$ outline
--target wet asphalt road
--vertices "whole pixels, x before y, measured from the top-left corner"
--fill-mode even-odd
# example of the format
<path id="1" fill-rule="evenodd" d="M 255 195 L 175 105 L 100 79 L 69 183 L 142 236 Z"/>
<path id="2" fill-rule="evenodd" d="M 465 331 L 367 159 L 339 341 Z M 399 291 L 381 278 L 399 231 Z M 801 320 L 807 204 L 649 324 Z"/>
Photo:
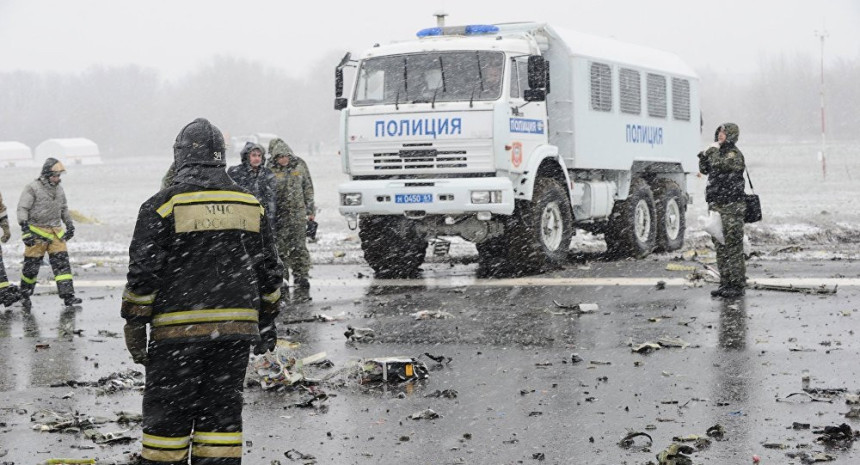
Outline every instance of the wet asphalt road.
<path id="1" fill-rule="evenodd" d="M 311 302 L 295 305 L 281 320 L 295 320 L 325 314 L 336 321 L 280 324 L 281 337 L 300 343 L 299 356 L 325 351 L 336 368 L 363 357 L 445 355 L 453 360 L 441 367 L 422 356 L 431 368 L 430 379 L 410 385 L 375 390 L 349 382 L 323 385 L 330 398 L 313 409 L 290 406 L 308 396 L 303 392 L 264 392 L 258 387 L 246 388 L 244 464 L 313 463 L 284 456 L 291 449 L 315 456 L 318 464 L 501 464 L 532 463 L 645 464 L 677 436 L 702 435 L 716 423 L 726 428 L 725 439 L 693 454 L 693 463 L 746 464 L 757 454 L 763 464 L 802 463 L 787 452 L 825 452 L 844 464 L 860 462 L 856 448 L 836 449 L 815 442 L 814 428 L 845 423 L 860 429 L 860 421 L 842 416 L 850 409 L 841 393 L 822 403 L 798 395 L 782 399 L 801 390 L 801 371 L 809 370 L 811 388 L 845 389 L 854 394 L 860 387 L 858 355 L 860 268 L 856 262 L 751 262 L 750 280 L 839 284 L 838 295 L 822 296 L 749 290 L 745 298 L 730 302 L 710 298 L 711 283 L 698 288 L 683 279 L 688 272 L 666 271 L 667 261 L 599 262 L 523 279 L 476 279 L 474 265 L 426 264 L 422 280 L 374 281 L 368 268 L 361 265 L 315 266 Z M 133 367 L 120 337 L 123 321 L 119 316 L 122 270 L 82 269 L 76 278 L 84 309 L 64 311 L 49 284 L 41 284 L 30 315 L 16 307 L 0 315 L 0 463 L 33 464 L 54 457 L 109 457 L 139 449 L 140 426 L 130 428 L 136 442 L 102 447 L 79 435 L 33 432 L 30 416 L 43 408 L 109 417 L 120 410 L 140 411 L 140 393 L 135 390 L 100 396 L 94 387 L 48 387 L 68 380 L 91 381 Z M 679 338 L 691 345 L 685 348 L 664 348 L 645 355 L 632 352 L 630 346 L 663 338 Z M 370 343 L 348 343 L 343 334 L 347 325 L 374 328 L 378 338 Z M 578 315 L 557 307 L 553 300 L 563 305 L 585 302 L 599 304 L 597 312 Z M 631 449 L 617 445 L 629 430 L 648 432 L 654 444 L 640 437 Z M 443 310 L 453 318 L 417 321 L 411 314 L 423 310 Z M 411 420 L 406 417 L 429 407 L 442 416 L 433 420 Z M 426 397 L 445 388 L 458 391 L 455 399 Z M 121 431 L 129 428 L 110 422 L 101 431 Z M 809 430 L 791 430 L 792 422 L 812 424 Z M 654 287 L 658 280 L 667 282 L 664 291 Z M 573 352 L 584 360 L 572 364 Z"/>

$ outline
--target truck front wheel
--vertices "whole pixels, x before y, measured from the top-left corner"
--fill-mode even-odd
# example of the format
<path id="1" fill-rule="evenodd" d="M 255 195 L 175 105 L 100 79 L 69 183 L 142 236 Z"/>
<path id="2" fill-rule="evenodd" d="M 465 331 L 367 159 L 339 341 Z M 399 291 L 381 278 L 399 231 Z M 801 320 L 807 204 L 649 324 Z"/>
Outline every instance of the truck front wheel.
<path id="1" fill-rule="evenodd" d="M 653 193 L 648 185 L 644 180 L 637 178 L 632 181 L 628 198 L 624 201 L 616 203 L 605 236 L 607 244 L 607 251 L 609 255 L 616 258 L 627 257 L 643 257 L 655 250 L 657 226 Z"/>
<path id="2" fill-rule="evenodd" d="M 550 178 L 539 178 L 536 183 L 532 202 L 518 201 L 514 214 L 510 220 L 505 235 L 507 243 L 507 254 L 510 265 L 518 268 L 524 272 L 537 272 L 561 266 L 567 260 L 573 229 L 573 217 L 568 196 L 561 184 Z"/>
<path id="3" fill-rule="evenodd" d="M 407 219 L 394 216 L 367 216 L 360 218 L 359 227 L 359 236 L 365 259 L 369 266 L 374 270 L 376 278 L 387 279 L 412 278 L 417 277 L 426 256 L 427 240 L 418 234 L 415 229 Z"/>
<path id="4" fill-rule="evenodd" d="M 684 243 L 686 204 L 683 193 L 676 182 L 666 179 L 658 181 L 654 192 L 655 196 L 657 219 L 657 247 L 659 251 L 669 252 L 681 249 Z"/>

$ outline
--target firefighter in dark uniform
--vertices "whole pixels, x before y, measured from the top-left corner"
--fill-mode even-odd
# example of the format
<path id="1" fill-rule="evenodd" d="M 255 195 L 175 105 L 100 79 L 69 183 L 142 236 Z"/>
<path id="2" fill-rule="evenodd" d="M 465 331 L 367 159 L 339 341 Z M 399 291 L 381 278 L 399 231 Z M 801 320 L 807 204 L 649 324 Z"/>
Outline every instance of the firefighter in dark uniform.
<path id="1" fill-rule="evenodd" d="M 256 198 L 233 183 L 225 172 L 224 141 L 221 131 L 201 117 L 184 127 L 176 138 L 174 149 L 176 177 L 170 187 L 159 192 L 141 205 L 130 249 L 128 280 L 122 299 L 121 316 L 126 319 L 125 341 L 134 361 L 146 366 L 146 380 L 143 398 L 143 464 L 188 464 L 189 452 L 192 464 L 240 465 L 242 452 L 242 393 L 250 346 L 259 354 L 274 348 L 276 341 L 275 319 L 283 302 L 281 288 L 283 269 L 264 210 Z"/>
<path id="2" fill-rule="evenodd" d="M 75 229 L 68 207 L 64 190 L 61 184 L 61 175 L 66 172 L 63 164 L 55 158 L 46 158 L 39 177 L 24 188 L 17 207 L 17 218 L 22 229 L 22 239 L 25 245 L 24 258 L 21 280 L 21 298 L 24 308 L 29 310 L 31 306 L 30 298 L 36 285 L 39 270 L 46 252 L 53 272 L 59 296 L 67 307 L 80 304 L 82 300 L 75 296 L 72 272 L 66 243 L 74 237 Z"/>
<path id="3" fill-rule="evenodd" d="M 10 306 L 20 299 L 20 293 L 17 286 L 9 282 L 3 261 L 2 250 L 0 248 L 0 305 Z M 5 243 L 11 238 L 11 235 L 7 211 L 0 195 L 0 229 L 2 229 L 2 237 L 0 237 L 0 242 Z"/>
<path id="4" fill-rule="evenodd" d="M 699 153 L 699 169 L 702 174 L 708 175 L 708 183 L 706 189 L 706 200 L 710 210 L 720 213 L 724 238 L 724 244 L 714 240 L 717 258 L 717 264 L 720 275 L 720 287 L 711 292 L 711 296 L 731 298 L 743 296 L 745 292 L 746 282 L 745 260 L 743 252 L 744 222 L 746 207 L 745 202 L 744 179 L 745 163 L 743 154 L 735 145 L 739 138 L 739 126 L 733 123 L 725 123 L 717 128 L 713 144 L 704 151 Z"/>

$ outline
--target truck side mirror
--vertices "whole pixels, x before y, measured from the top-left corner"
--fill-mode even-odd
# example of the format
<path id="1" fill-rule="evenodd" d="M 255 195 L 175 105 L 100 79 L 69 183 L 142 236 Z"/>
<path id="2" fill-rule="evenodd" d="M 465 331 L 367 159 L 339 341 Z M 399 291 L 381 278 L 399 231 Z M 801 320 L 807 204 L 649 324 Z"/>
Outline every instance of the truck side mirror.
<path id="1" fill-rule="evenodd" d="M 544 89 L 547 85 L 547 63 L 542 56 L 530 56 L 528 59 L 528 84 L 531 89 Z"/>
<path id="2" fill-rule="evenodd" d="M 541 56 L 530 56 L 528 59 L 528 81 L 529 89 L 526 89 L 523 96 L 527 102 L 538 101 L 545 101 L 548 90 L 548 67 L 549 63 Z"/>
<path id="3" fill-rule="evenodd" d="M 348 100 L 342 96 L 343 92 L 343 71 L 341 67 L 337 67 L 335 71 L 335 95 L 334 110 L 341 110 L 347 107 Z"/>

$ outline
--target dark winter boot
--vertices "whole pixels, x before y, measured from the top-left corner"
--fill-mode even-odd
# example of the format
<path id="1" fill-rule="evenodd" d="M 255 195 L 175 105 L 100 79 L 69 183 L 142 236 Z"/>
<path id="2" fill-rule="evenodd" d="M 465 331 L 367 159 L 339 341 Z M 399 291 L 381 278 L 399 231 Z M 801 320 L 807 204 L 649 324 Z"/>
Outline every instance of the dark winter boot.
<path id="1" fill-rule="evenodd" d="M 82 303 L 82 299 L 81 299 L 77 297 L 72 294 L 73 295 L 69 295 L 61 296 L 66 307 L 67 306 L 68 307 L 78 305 Z"/>
<path id="2" fill-rule="evenodd" d="M 19 288 L 15 284 L 8 284 L 0 289 L 0 304 L 8 307 L 21 299 L 21 294 Z"/>
<path id="3" fill-rule="evenodd" d="M 310 287 L 309 280 L 305 277 L 295 277 L 294 282 L 294 286 L 298 289 L 309 289 Z"/>
<path id="4" fill-rule="evenodd" d="M 743 287 L 737 286 L 732 286 L 725 288 L 721 294 L 722 297 L 727 298 L 737 298 L 745 295 L 745 291 Z"/>
<path id="5" fill-rule="evenodd" d="M 20 301 L 22 305 L 24 311 L 30 312 L 32 305 L 30 298 L 30 295 L 22 292 L 21 296 Z"/>
<path id="6" fill-rule="evenodd" d="M 722 297 L 723 292 L 726 288 L 723 286 L 721 286 L 716 289 L 711 291 L 710 294 L 713 297 Z"/>

